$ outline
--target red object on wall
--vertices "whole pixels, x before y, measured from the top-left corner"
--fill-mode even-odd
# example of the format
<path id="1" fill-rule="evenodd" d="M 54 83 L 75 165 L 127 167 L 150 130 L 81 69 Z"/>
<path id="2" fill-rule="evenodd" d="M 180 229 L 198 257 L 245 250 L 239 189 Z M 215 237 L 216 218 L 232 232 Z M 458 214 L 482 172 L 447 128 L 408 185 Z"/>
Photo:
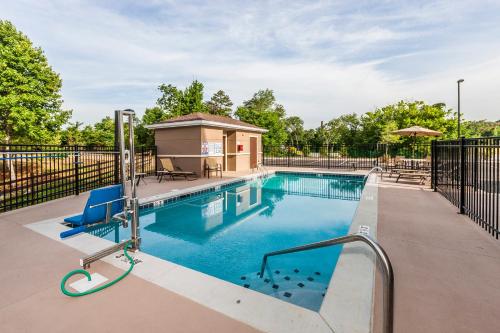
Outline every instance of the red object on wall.
<path id="1" fill-rule="evenodd" d="M 237 146 L 237 150 L 238 152 L 242 152 L 244 149 L 242 144 L 238 144 Z"/>

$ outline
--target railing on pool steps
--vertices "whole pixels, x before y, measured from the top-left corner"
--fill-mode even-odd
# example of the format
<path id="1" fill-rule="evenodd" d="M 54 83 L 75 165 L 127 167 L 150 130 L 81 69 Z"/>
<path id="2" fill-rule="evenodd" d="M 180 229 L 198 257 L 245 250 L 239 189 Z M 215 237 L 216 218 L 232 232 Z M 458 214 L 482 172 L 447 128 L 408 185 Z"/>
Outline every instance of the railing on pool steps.
<path id="1" fill-rule="evenodd" d="M 364 177 L 364 181 L 366 181 L 371 173 L 375 172 L 376 171 L 380 171 L 382 174 L 383 170 L 380 166 L 376 166 L 372 168 Z"/>
<path id="2" fill-rule="evenodd" d="M 383 321 L 383 333 L 393 333 L 393 318 L 394 296 L 394 279 L 392 265 L 385 251 L 381 246 L 368 236 L 363 233 L 357 233 L 340 237 L 300 246 L 272 252 L 266 253 L 263 257 L 260 273 L 261 279 L 263 276 L 268 257 L 315 249 L 335 245 L 361 241 L 370 246 L 370 247 L 376 254 L 379 262 L 382 264 L 384 280 L 383 305 L 384 314 Z"/>

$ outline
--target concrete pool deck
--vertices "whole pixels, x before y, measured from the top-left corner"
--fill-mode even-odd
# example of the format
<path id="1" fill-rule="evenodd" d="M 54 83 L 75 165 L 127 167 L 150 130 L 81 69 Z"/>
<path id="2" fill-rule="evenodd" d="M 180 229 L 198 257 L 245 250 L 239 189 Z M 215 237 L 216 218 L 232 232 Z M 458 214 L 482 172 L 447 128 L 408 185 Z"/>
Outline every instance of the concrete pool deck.
<path id="1" fill-rule="evenodd" d="M 395 183 L 395 179 L 384 178 L 379 187 L 379 202 L 378 241 L 384 248 L 392 261 L 395 277 L 395 309 L 394 332 L 500 332 L 500 317 L 497 312 L 500 307 L 500 241 L 495 239 L 464 215 L 457 214 L 458 209 L 439 194 L 430 190 L 428 186 L 420 186 L 409 182 Z M 376 292 L 376 324 L 380 328 L 381 291 L 379 274 Z"/>
<path id="2" fill-rule="evenodd" d="M 68 298 L 60 293 L 59 284 L 61 277 L 70 270 L 76 268 L 82 253 L 29 230 L 24 225 L 42 220 L 80 212 L 88 195 L 84 193 L 78 197 L 70 197 L 0 215 L 0 262 L 2 269 L 0 273 L 0 332 L 45 331 L 118 331 L 221 332 L 256 332 L 253 328 L 134 276 L 130 276 L 103 292 L 80 298 Z M 395 184 L 385 177 L 379 188 L 379 222 L 378 239 L 385 248 L 394 264 L 396 283 L 395 332 L 497 332 L 500 326 L 500 320 L 495 311 L 500 305 L 500 289 L 496 280 L 500 273 L 500 244 L 467 218 L 456 214 L 456 209 L 438 194 L 428 191 L 417 185 Z M 181 181 L 157 183 L 154 178 L 147 178 L 148 186 L 139 185 L 139 196 L 143 197 L 217 181 L 221 178 L 203 179 L 191 182 Z M 104 262 L 98 262 L 90 269 L 110 277 L 118 276 L 120 270 Z M 230 174 L 227 179 L 242 175 Z M 131 307 L 132 300 L 139 308 Z"/>

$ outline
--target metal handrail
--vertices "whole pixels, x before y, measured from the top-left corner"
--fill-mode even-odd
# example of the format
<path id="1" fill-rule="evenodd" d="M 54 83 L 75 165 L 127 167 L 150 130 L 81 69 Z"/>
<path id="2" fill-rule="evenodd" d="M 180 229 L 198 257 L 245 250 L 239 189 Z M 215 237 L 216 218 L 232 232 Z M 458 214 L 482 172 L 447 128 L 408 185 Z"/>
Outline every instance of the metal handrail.
<path id="1" fill-rule="evenodd" d="M 89 206 L 90 209 L 101 206 L 116 202 L 121 201 L 128 199 L 128 197 L 127 196 L 123 196 L 123 197 L 98 204 Z"/>
<path id="2" fill-rule="evenodd" d="M 262 278 L 268 257 L 285 254 L 320 248 L 335 245 L 360 241 L 366 243 L 376 254 L 378 259 L 382 264 L 384 280 L 383 304 L 384 308 L 383 333 L 393 333 L 393 318 L 394 296 L 394 279 L 392 265 L 386 253 L 381 246 L 368 236 L 361 233 L 357 233 L 314 243 L 277 251 L 266 253 L 263 257 L 260 273 L 260 277 Z"/>
<path id="3" fill-rule="evenodd" d="M 372 173 L 377 170 L 378 171 L 383 172 L 383 170 L 380 166 L 377 166 L 373 167 L 364 177 L 365 182 L 366 180 L 369 176 Z"/>

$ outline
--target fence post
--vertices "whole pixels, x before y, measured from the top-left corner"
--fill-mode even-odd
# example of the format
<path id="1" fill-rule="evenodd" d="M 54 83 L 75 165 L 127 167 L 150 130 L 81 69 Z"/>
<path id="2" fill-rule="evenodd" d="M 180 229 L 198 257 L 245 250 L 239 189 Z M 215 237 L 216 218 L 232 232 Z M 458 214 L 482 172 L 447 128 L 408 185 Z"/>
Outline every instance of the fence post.
<path id="1" fill-rule="evenodd" d="M 473 177 L 473 187 L 474 191 L 477 191 L 478 187 L 478 149 L 477 144 L 478 146 L 478 140 L 475 140 L 474 143 L 473 163 L 472 168 L 473 166 L 473 173 L 472 171 Z"/>
<path id="2" fill-rule="evenodd" d="M 158 170 L 157 165 L 157 156 L 158 151 L 157 146 L 154 146 L 153 152 L 154 156 L 154 165 L 155 175 L 156 175 Z"/>
<path id="3" fill-rule="evenodd" d="M 330 169 L 330 146 L 331 145 L 327 144 L 327 168 Z"/>
<path id="4" fill-rule="evenodd" d="M 433 192 L 437 191 L 436 184 L 436 180 L 437 178 L 436 173 L 437 175 L 436 165 L 435 160 L 436 162 L 436 140 L 432 140 L 431 143 L 431 188 L 435 191 Z"/>
<path id="5" fill-rule="evenodd" d="M 76 195 L 79 195 L 80 190 L 79 175 L 79 164 L 80 164 L 79 160 L 79 156 L 78 145 L 74 145 L 74 153 L 75 175 L 75 180 L 74 185 L 75 183 L 74 190 Z"/>
<path id="6" fill-rule="evenodd" d="M 466 168 L 465 158 L 466 154 L 465 145 L 465 137 L 462 136 L 460 139 L 460 198 L 459 202 L 460 206 L 460 214 L 464 214 L 465 212 L 464 208 L 465 206 L 465 178 L 466 172 L 465 168 Z"/>
<path id="7" fill-rule="evenodd" d="M 114 129 L 114 183 L 119 185 L 120 181 L 120 158 L 118 153 L 120 149 L 119 148 L 119 124 L 118 120 L 120 116 L 119 110 L 115 110 Z"/>
<path id="8" fill-rule="evenodd" d="M 98 181 L 99 185 L 102 185 L 102 180 L 101 165 L 101 161 L 97 161 L 98 175 Z"/>
<path id="9" fill-rule="evenodd" d="M 35 195 L 36 191 L 35 182 L 35 177 L 33 171 L 33 169 L 30 174 L 31 196 L 31 203 L 32 205 L 35 201 Z"/>
<path id="10" fill-rule="evenodd" d="M 290 148 L 291 147 L 287 146 L 287 167 L 290 167 Z"/>
<path id="11" fill-rule="evenodd" d="M 144 158 L 145 160 L 144 151 L 144 146 L 141 146 L 141 172 L 144 173 L 144 163 L 145 165 Z"/>

